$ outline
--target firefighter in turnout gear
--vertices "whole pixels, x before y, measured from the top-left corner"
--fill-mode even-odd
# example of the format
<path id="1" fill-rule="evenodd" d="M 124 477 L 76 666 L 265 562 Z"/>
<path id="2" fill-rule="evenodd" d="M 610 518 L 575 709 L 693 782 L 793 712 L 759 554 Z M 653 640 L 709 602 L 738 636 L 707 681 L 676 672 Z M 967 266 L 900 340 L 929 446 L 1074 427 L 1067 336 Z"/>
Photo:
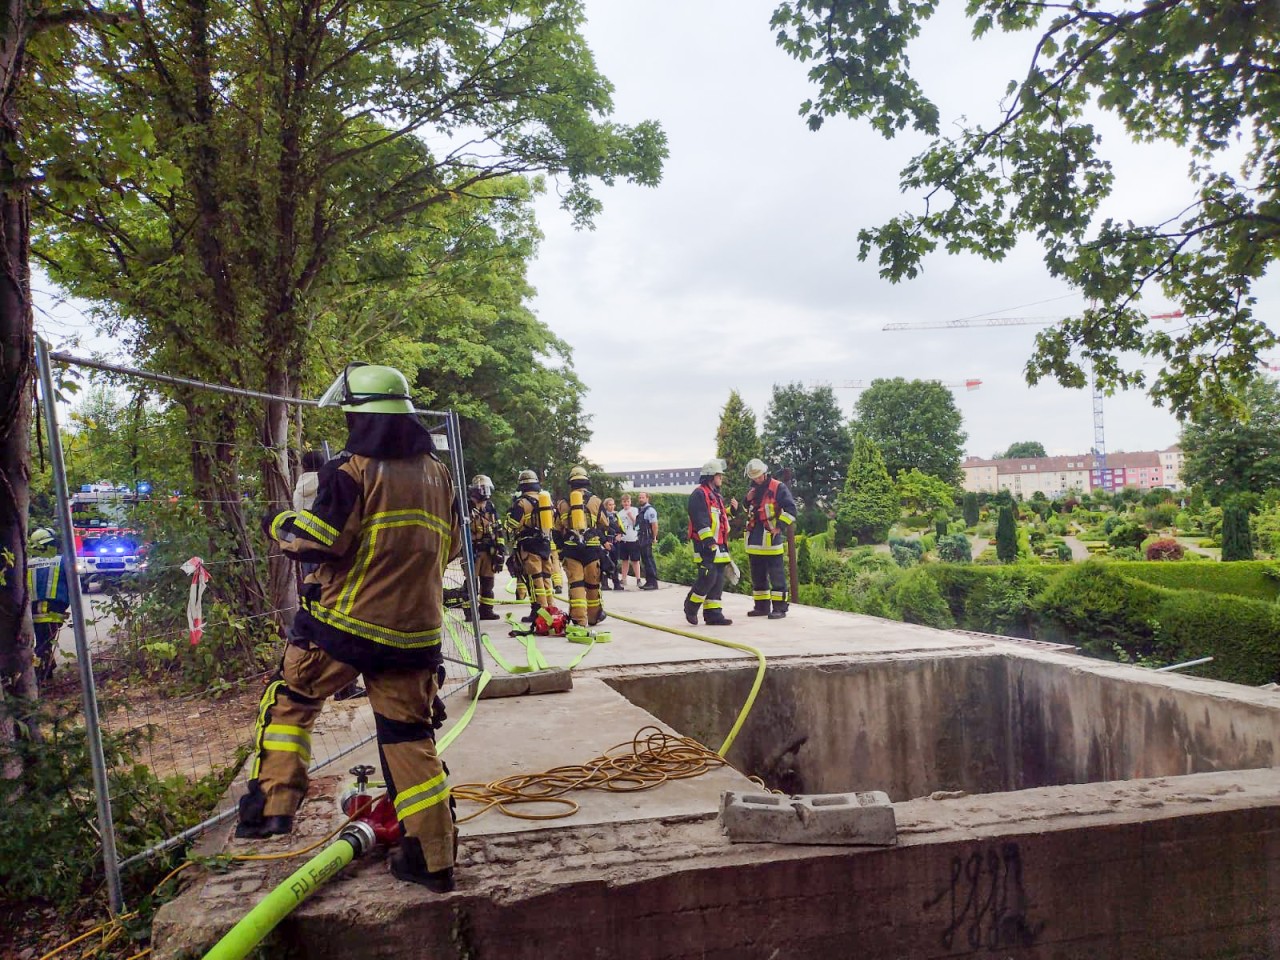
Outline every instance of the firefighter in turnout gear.
<path id="1" fill-rule="evenodd" d="M 470 531 L 479 589 L 479 619 L 484 620 L 501 620 L 500 615 L 496 612 L 494 591 L 496 574 L 502 569 L 505 552 L 505 548 L 500 537 L 500 523 L 496 508 L 492 505 L 493 482 L 488 476 L 478 475 L 472 479 L 469 489 L 470 513 Z"/>
<path id="2" fill-rule="evenodd" d="M 307 791 L 312 728 L 325 700 L 363 673 L 374 721 L 386 786 L 404 836 L 388 862 L 395 877 L 441 892 L 452 890 L 456 841 L 447 772 L 437 754 L 433 732 L 445 719 L 438 693 L 442 677 L 442 578 L 446 565 L 461 552 L 461 508 L 447 466 L 436 457 L 432 436 L 414 414 L 405 377 L 392 367 L 352 363 L 321 398 L 321 406 L 341 405 L 349 428 L 346 449 L 320 469 L 317 495 L 309 510 L 286 510 L 264 518 L 264 529 L 293 560 L 319 564 L 306 578 L 280 670 L 267 687 L 259 708 L 248 792 L 240 801 L 237 837 L 257 838 L 291 832 L 294 813 Z"/>
<path id="3" fill-rule="evenodd" d="M 605 618 L 600 597 L 601 557 L 603 552 L 601 537 L 607 526 L 602 500 L 591 491 L 588 473 L 582 466 L 574 466 L 569 475 L 570 497 L 559 502 L 555 539 L 561 553 L 569 590 L 569 618 L 582 627 L 594 625 Z"/>
<path id="4" fill-rule="evenodd" d="M 70 608 L 70 592 L 67 579 L 72 575 L 66 559 L 60 552 L 58 542 L 52 531 L 46 528 L 38 528 L 29 535 L 26 576 L 35 638 L 35 668 L 38 681 L 43 684 L 50 680 L 55 667 L 56 640 Z"/>
<path id="5" fill-rule="evenodd" d="M 767 465 L 758 459 L 751 459 L 744 470 L 750 484 L 744 501 L 747 515 L 746 548 L 749 560 L 754 608 L 746 614 L 750 617 L 766 616 L 770 619 L 780 619 L 786 616 L 789 598 L 785 556 L 788 529 L 795 523 L 796 504 L 787 486 L 770 476 Z"/>
<path id="6" fill-rule="evenodd" d="M 733 622 L 724 616 L 721 600 L 727 567 L 731 559 L 727 546 L 729 513 L 720 491 L 725 465 L 723 460 L 713 458 L 702 467 L 699 485 L 688 498 L 689 536 L 700 561 L 697 577 L 684 602 L 685 618 L 691 624 L 696 624 L 698 609 L 702 608 L 704 623 L 708 625 L 728 625 Z M 736 508 L 736 501 L 731 501 L 731 507 Z"/>
<path id="7" fill-rule="evenodd" d="M 525 470 L 518 476 L 518 488 L 505 522 L 515 544 L 514 553 L 526 584 L 531 605 L 530 614 L 524 621 L 532 623 L 542 609 L 554 611 L 554 598 L 552 586 L 552 533 L 555 521 L 555 509 L 548 492 L 542 489 L 534 470 Z"/>

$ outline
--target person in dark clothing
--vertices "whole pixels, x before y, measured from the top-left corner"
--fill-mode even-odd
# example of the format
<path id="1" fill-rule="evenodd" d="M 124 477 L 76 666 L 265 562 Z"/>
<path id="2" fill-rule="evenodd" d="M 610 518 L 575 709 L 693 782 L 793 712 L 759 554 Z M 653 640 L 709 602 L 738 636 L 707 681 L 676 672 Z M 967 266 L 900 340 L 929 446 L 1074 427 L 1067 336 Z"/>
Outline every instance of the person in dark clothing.
<path id="1" fill-rule="evenodd" d="M 657 566 L 654 554 L 654 547 L 659 531 L 657 510 L 649 503 L 648 492 L 640 491 L 638 495 L 639 510 L 636 523 L 638 536 L 637 543 L 645 581 L 639 588 L 643 590 L 659 590 Z"/>
<path id="2" fill-rule="evenodd" d="M 698 487 L 688 496 L 689 538 L 701 562 L 697 577 L 684 602 L 685 618 L 691 624 L 697 624 L 698 609 L 702 609 L 704 623 L 708 625 L 728 625 L 733 622 L 724 616 L 721 600 L 727 567 L 731 559 L 727 546 L 729 513 L 720 491 L 725 467 L 723 459 L 712 459 L 703 466 Z M 731 507 L 736 508 L 736 501 L 731 501 Z"/>
<path id="3" fill-rule="evenodd" d="M 350 364 L 321 400 L 321 406 L 340 405 L 347 415 L 347 450 L 321 467 L 314 504 L 305 511 L 284 510 L 264 518 L 264 529 L 292 559 L 320 564 L 307 578 L 280 670 L 263 694 L 256 726 L 248 792 L 239 801 L 237 837 L 259 838 L 292 832 L 294 813 L 306 794 L 313 725 L 326 699 L 363 673 L 371 705 L 387 789 L 404 835 L 388 862 L 394 876 L 441 893 L 452 889 L 456 839 L 447 774 L 435 748 L 434 731 L 443 721 L 443 705 L 437 696 L 442 675 L 443 571 L 461 550 L 461 509 L 447 466 L 437 458 L 432 436 L 415 415 L 403 374 L 391 367 Z"/>
<path id="4" fill-rule="evenodd" d="M 796 503 L 787 485 L 771 477 L 766 464 L 758 459 L 751 459 L 744 471 L 750 483 L 745 499 L 747 515 L 746 549 L 750 566 L 754 605 L 748 617 L 766 616 L 770 619 L 780 619 L 786 616 L 789 598 L 785 556 L 788 530 L 796 520 Z"/>

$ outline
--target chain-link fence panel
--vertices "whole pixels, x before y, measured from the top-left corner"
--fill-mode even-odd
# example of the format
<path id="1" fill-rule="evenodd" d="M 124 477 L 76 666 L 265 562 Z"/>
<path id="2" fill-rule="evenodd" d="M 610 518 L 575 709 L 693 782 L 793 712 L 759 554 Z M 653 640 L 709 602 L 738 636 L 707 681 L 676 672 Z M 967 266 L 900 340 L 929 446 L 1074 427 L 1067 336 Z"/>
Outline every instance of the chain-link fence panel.
<path id="1" fill-rule="evenodd" d="M 33 501 L 31 527 L 64 534 L 56 538 L 67 609 L 64 622 L 49 624 L 38 660 L 47 697 L 84 697 L 83 679 L 91 662 L 92 697 L 85 697 L 87 724 L 128 745 L 130 757 L 157 777 L 208 782 L 217 792 L 236 776 L 243 777 L 263 691 L 279 667 L 289 626 L 313 566 L 289 561 L 263 530 L 263 519 L 284 508 L 310 506 L 319 466 L 342 451 L 347 434 L 341 414 L 301 401 L 43 352 L 43 368 L 58 361 L 89 380 L 76 405 L 58 404 L 48 420 L 53 481 L 47 497 Z M 481 666 L 475 583 L 466 525 L 465 470 L 456 417 L 449 413 L 418 412 L 452 478 L 463 532 L 460 555 L 445 570 L 442 697 L 464 699 Z M 375 738 L 374 715 L 357 682 L 325 706 L 311 735 L 311 770 L 321 770 Z M 260 439 L 265 404 L 275 402 L 290 410 L 288 450 L 269 449 Z M 144 850 L 120 850 L 125 865 L 173 845 L 233 812 L 225 810 Z M 125 797 L 108 797 L 100 810 L 109 810 Z M 46 406 L 55 389 L 46 376 Z"/>

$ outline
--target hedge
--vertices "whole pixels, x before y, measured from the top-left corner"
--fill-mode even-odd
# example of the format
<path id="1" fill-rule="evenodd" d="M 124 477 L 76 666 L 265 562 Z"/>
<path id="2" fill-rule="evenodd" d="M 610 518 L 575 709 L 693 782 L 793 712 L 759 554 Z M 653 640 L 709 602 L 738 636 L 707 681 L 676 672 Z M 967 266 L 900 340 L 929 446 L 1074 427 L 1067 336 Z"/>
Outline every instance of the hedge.
<path id="1" fill-rule="evenodd" d="M 1193 590 L 1169 591 L 1158 606 L 1155 615 L 1159 624 L 1161 655 L 1174 663 L 1212 655 L 1214 662 L 1196 670 L 1200 675 L 1255 686 L 1276 680 L 1280 672 L 1280 607 L 1264 601 Z"/>
<path id="2" fill-rule="evenodd" d="M 1109 568 L 1126 577 L 1169 588 L 1187 589 L 1273 601 L 1280 597 L 1280 564 L 1267 561 L 1242 561 L 1207 563 L 1110 561 Z"/>

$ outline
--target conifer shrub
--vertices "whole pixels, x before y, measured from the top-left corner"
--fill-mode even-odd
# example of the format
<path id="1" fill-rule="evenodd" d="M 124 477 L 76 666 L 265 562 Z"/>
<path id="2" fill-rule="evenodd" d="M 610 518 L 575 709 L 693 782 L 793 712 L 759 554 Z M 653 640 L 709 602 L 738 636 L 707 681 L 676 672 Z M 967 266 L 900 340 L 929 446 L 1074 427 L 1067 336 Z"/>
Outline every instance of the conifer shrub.
<path id="1" fill-rule="evenodd" d="M 904 621 L 948 630 L 956 625 L 954 619 L 935 581 L 924 568 L 915 568 L 902 575 L 889 591 L 889 602 Z"/>
<path id="2" fill-rule="evenodd" d="M 1156 610 L 1163 595 L 1162 589 L 1129 580 L 1113 569 L 1111 564 L 1093 559 L 1069 568 L 1052 581 L 1036 601 L 1037 613 L 1043 623 L 1057 630 L 1064 641 L 1076 644 L 1097 655 L 1108 655 L 1117 645 L 1134 659 L 1153 655 L 1156 635 Z"/>

